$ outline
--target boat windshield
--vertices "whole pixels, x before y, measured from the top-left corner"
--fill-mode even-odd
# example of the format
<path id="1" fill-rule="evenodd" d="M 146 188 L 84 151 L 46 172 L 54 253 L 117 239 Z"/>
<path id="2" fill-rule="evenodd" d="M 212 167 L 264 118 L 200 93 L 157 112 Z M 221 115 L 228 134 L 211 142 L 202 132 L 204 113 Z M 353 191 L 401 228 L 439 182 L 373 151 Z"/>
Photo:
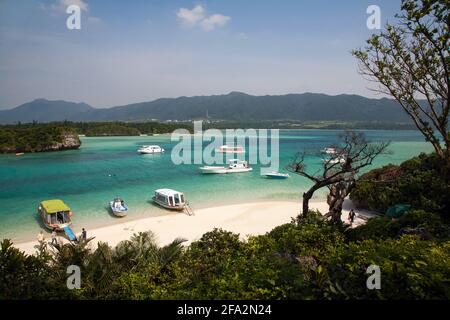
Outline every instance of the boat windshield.
<path id="1" fill-rule="evenodd" d="M 51 224 L 62 224 L 70 222 L 68 212 L 60 211 L 62 212 L 56 212 L 58 213 L 54 214 L 47 215 L 47 222 Z"/>

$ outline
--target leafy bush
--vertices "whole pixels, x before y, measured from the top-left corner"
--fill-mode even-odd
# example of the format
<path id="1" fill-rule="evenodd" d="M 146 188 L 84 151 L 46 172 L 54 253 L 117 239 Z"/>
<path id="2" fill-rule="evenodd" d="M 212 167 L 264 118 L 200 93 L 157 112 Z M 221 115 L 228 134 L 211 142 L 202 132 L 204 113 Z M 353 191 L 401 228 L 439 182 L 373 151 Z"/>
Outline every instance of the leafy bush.
<path id="1" fill-rule="evenodd" d="M 328 281 L 340 290 L 322 290 L 321 293 L 328 293 L 329 298 L 341 299 L 450 299 L 450 241 L 439 244 L 429 241 L 423 241 L 414 236 L 404 236 L 398 239 L 376 240 L 367 240 L 359 242 L 352 242 L 326 257 L 325 273 Z M 368 290 L 366 286 L 368 275 L 365 270 L 371 265 L 376 265 L 380 267 L 381 275 L 381 290 Z"/>
<path id="2" fill-rule="evenodd" d="M 77 299 L 313 299 L 450 299 L 450 241 L 443 238 L 423 240 L 411 235 L 398 236 L 397 231 L 405 226 L 426 228 L 435 235 L 441 233 L 442 225 L 437 215 L 419 211 L 411 211 L 396 222 L 378 218 L 369 221 L 367 225 L 348 232 L 317 215 L 313 215 L 276 228 L 265 235 L 251 237 L 245 241 L 240 240 L 239 235 L 219 229 L 204 234 L 201 239 L 185 247 L 181 246 L 183 240 L 179 239 L 164 247 L 157 246 L 152 232 L 140 233 L 112 248 L 101 242 L 94 251 L 83 243 L 58 245 L 52 255 L 44 250 L 37 256 L 28 256 L 13 248 L 8 240 L 3 241 L 0 251 L 0 299 L 22 298 L 49 299 L 71 298 Z M 82 289 L 69 291 L 65 286 L 66 278 L 65 270 L 69 264 L 78 264 L 82 270 Z M 368 265 L 377 264 L 381 269 L 381 290 L 368 290 L 366 286 Z"/>
<path id="3" fill-rule="evenodd" d="M 443 163 L 441 159 L 434 154 L 422 154 L 405 162 L 398 166 L 390 165 L 382 168 L 373 170 L 361 176 L 357 183 L 356 187 L 351 194 L 351 198 L 355 203 L 359 207 L 377 211 L 384 212 L 391 206 L 400 203 L 404 203 L 412 205 L 414 209 L 422 209 L 428 212 L 435 212 L 441 214 L 445 219 L 450 219 L 450 169 L 447 164 Z"/>
<path id="4" fill-rule="evenodd" d="M 0 153 L 15 152 L 37 152 L 50 150 L 53 145 L 63 142 L 65 135 L 71 135 L 76 134 L 75 130 L 72 128 L 61 126 L 49 126 L 32 125 L 28 126 L 8 126 L 0 127 Z"/>
<path id="5" fill-rule="evenodd" d="M 376 217 L 369 220 L 365 224 L 353 229 L 349 229 L 346 234 L 348 238 L 353 241 L 371 239 L 382 239 L 398 237 L 403 229 L 422 229 L 422 232 L 428 234 L 432 237 L 439 239 L 446 239 L 450 238 L 450 230 L 448 225 L 444 224 L 439 216 L 433 213 L 426 212 L 422 210 L 410 210 L 398 219 L 393 220 L 387 217 Z"/>

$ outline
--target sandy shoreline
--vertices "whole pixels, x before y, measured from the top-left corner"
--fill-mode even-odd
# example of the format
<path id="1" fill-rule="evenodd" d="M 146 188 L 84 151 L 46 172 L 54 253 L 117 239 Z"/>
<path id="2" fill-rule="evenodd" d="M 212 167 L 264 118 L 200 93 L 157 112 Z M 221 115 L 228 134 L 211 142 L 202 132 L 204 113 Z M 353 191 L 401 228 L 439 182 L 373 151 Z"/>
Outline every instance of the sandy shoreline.
<path id="1" fill-rule="evenodd" d="M 155 234 L 159 245 L 165 245 L 177 238 L 184 238 L 189 243 L 199 239 L 203 234 L 216 228 L 221 228 L 225 230 L 240 234 L 243 239 L 250 235 L 260 235 L 270 231 L 275 227 L 289 222 L 300 213 L 301 202 L 279 201 L 259 202 L 222 206 L 196 210 L 194 216 L 189 216 L 183 213 L 175 213 L 162 216 L 145 218 L 93 229 L 87 229 L 88 237 L 96 237 L 90 244 L 95 249 L 98 242 L 106 242 L 112 247 L 124 240 L 128 240 L 135 233 L 152 230 Z M 28 254 L 36 253 L 37 241 L 29 241 L 13 245 Z M 362 211 L 355 210 L 357 214 L 354 225 L 362 225 L 370 214 Z M 329 207 L 324 201 L 311 203 L 311 208 L 325 213 Z M 343 219 L 347 218 L 348 211 L 352 208 L 351 202 L 347 201 L 343 211 Z M 50 241 L 49 236 L 46 234 L 46 241 Z"/>

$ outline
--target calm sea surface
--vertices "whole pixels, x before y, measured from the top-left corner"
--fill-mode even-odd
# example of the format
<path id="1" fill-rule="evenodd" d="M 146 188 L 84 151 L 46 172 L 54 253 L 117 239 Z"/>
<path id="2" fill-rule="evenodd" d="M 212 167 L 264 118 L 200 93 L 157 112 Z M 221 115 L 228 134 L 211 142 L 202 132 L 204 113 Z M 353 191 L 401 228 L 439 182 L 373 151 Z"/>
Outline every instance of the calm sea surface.
<path id="1" fill-rule="evenodd" d="M 74 210 L 74 229 L 77 233 L 83 227 L 91 228 L 121 222 L 131 222 L 138 218 L 169 214 L 173 214 L 152 205 L 149 200 L 156 188 L 171 188 L 184 192 L 194 210 L 203 207 L 266 200 L 299 200 L 303 191 L 309 186 L 308 180 L 291 174 L 291 180 L 268 180 L 260 177 L 259 165 L 254 165 L 254 170 L 250 173 L 227 175 L 201 175 L 198 170 L 199 165 L 174 165 L 171 160 L 171 150 L 177 143 L 171 141 L 169 136 L 156 136 L 154 137 L 120 137 L 82 138 L 82 147 L 78 150 L 50 153 L 27 154 L 20 157 L 13 155 L 0 155 L 0 238 L 10 238 L 17 242 L 34 238 L 41 226 L 36 210 L 38 203 L 44 199 L 61 198 Z M 306 159 L 310 169 L 318 168 L 321 160 L 318 150 L 335 142 L 340 131 L 328 130 L 294 130 L 280 132 L 280 168 L 286 166 L 297 152 L 304 152 L 309 155 Z M 421 152 L 432 152 L 431 148 L 417 131 L 366 131 L 366 136 L 373 141 L 388 140 L 392 142 L 390 148 L 393 154 L 384 156 L 376 160 L 372 168 L 391 163 L 397 164 Z M 130 207 L 129 216 L 123 219 L 112 218 L 107 209 L 107 202 L 117 195 L 123 197 Z M 136 150 L 142 144 L 158 144 L 167 150 L 164 155 L 137 155 Z"/>

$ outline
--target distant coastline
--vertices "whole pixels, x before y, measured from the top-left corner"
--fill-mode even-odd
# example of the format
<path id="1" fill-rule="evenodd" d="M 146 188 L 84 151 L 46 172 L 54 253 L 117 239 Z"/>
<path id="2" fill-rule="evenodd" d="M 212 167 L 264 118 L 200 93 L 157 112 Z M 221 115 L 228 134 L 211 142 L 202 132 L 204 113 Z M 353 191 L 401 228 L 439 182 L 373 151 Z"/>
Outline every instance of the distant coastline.
<path id="1" fill-rule="evenodd" d="M 184 129 L 193 134 L 193 122 L 136 122 L 65 122 L 37 123 L 21 123 L 13 125 L 0 125 L 0 153 L 20 153 L 60 151 L 78 149 L 81 145 L 80 137 L 129 137 L 167 135 L 178 129 Z M 237 121 L 213 121 L 205 120 L 203 124 L 203 130 L 214 129 L 222 130 L 231 129 L 268 129 L 291 130 L 416 130 L 412 124 L 406 123 L 355 122 L 324 121 L 310 122 L 288 121 L 255 121 L 251 122 Z"/>

